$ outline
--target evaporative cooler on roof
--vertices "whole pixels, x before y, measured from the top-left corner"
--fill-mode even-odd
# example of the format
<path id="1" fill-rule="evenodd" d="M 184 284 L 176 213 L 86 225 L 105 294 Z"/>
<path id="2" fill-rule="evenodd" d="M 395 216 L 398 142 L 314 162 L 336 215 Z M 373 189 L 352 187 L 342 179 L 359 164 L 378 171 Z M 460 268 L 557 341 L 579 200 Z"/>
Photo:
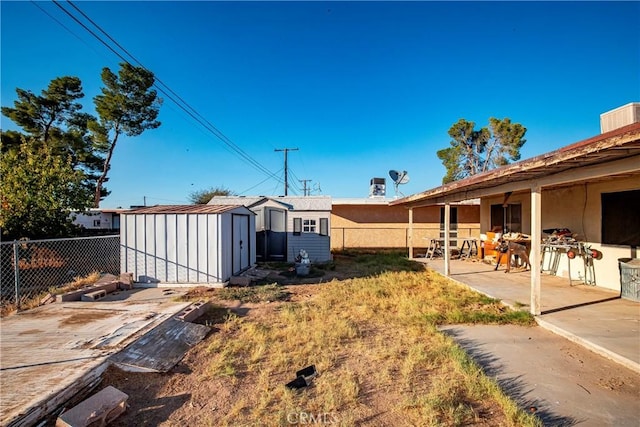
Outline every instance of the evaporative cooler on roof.
<path id="1" fill-rule="evenodd" d="M 386 193 L 386 185 L 385 178 L 372 178 L 370 182 L 370 188 L 369 197 L 385 197 Z"/>

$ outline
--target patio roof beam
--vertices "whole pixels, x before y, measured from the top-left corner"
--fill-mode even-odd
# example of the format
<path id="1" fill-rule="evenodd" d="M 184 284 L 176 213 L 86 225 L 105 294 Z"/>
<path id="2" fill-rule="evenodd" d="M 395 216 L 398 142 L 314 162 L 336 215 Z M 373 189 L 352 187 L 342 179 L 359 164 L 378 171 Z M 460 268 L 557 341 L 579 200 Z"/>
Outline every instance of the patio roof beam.
<path id="1" fill-rule="evenodd" d="M 482 183 L 459 188 L 434 194 L 418 200 L 406 202 L 406 206 L 415 208 L 445 203 L 451 203 L 501 194 L 509 192 L 530 191 L 534 182 L 542 188 L 565 185 L 581 181 L 593 181 L 601 179 L 609 179 L 612 175 L 639 174 L 638 166 L 640 162 L 640 155 L 627 158 L 588 166 L 573 168 L 549 175 L 523 173 L 507 177 L 500 180 L 496 178 Z M 527 178 L 521 180 L 516 178 Z"/>

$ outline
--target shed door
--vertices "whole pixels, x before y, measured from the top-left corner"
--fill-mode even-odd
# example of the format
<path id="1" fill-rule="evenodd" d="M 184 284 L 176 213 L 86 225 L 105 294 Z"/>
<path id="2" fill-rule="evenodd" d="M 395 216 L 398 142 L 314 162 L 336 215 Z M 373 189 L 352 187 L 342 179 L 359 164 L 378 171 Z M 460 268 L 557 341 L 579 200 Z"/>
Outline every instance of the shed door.
<path id="1" fill-rule="evenodd" d="M 232 231 L 233 249 L 232 256 L 233 274 L 237 274 L 250 267 L 250 255 L 249 222 L 249 216 L 233 214 L 232 216 L 233 232 Z"/>
<path id="2" fill-rule="evenodd" d="M 278 260 L 282 261 L 286 259 L 286 215 L 284 210 L 268 209 L 269 221 L 270 226 L 267 235 L 268 252 L 267 256 L 269 260 Z"/>

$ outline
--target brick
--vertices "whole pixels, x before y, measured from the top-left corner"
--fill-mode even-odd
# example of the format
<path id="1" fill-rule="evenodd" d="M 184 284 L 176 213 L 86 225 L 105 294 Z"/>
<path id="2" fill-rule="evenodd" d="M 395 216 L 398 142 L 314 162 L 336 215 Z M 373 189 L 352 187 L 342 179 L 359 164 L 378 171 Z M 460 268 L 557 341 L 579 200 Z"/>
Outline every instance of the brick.
<path id="1" fill-rule="evenodd" d="M 119 279 L 119 288 L 122 290 L 131 290 L 133 287 L 133 273 L 121 273 Z"/>
<path id="2" fill-rule="evenodd" d="M 192 322 L 196 319 L 204 314 L 208 310 L 211 305 L 209 301 L 198 301 L 185 308 L 182 312 L 175 316 L 176 319 L 186 322 Z"/>
<path id="3" fill-rule="evenodd" d="M 104 426 L 113 421 L 126 410 L 128 395 L 110 385 L 99 392 L 88 398 L 69 410 L 63 413 L 57 418 L 56 427 L 78 427 L 99 426 Z"/>
<path id="4" fill-rule="evenodd" d="M 95 284 L 96 286 L 103 285 L 115 282 L 117 282 L 119 278 L 112 274 L 105 274 L 100 277 Z"/>
<path id="5" fill-rule="evenodd" d="M 81 296 L 81 300 L 84 301 L 95 301 L 105 297 L 107 294 L 106 290 L 102 289 L 91 292 L 86 293 Z"/>
<path id="6" fill-rule="evenodd" d="M 61 295 L 59 299 L 56 299 L 57 302 L 61 302 L 80 301 L 85 294 L 96 291 L 103 290 L 107 293 L 115 292 L 118 288 L 119 281 L 111 282 L 99 284 L 94 285 L 90 287 L 68 292 Z"/>

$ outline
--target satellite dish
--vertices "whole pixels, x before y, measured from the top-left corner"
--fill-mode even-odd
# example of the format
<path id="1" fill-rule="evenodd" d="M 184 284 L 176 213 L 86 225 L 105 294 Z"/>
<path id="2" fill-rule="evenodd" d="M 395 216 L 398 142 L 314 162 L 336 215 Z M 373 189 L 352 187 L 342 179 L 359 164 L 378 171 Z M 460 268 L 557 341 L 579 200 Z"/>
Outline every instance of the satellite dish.
<path id="1" fill-rule="evenodd" d="M 403 197 L 405 195 L 398 191 L 398 187 L 399 185 L 408 183 L 410 179 L 407 171 L 401 171 L 391 170 L 390 169 L 389 174 L 391 178 L 394 182 L 394 186 L 395 192 L 397 197 L 399 192 L 400 193 Z"/>

